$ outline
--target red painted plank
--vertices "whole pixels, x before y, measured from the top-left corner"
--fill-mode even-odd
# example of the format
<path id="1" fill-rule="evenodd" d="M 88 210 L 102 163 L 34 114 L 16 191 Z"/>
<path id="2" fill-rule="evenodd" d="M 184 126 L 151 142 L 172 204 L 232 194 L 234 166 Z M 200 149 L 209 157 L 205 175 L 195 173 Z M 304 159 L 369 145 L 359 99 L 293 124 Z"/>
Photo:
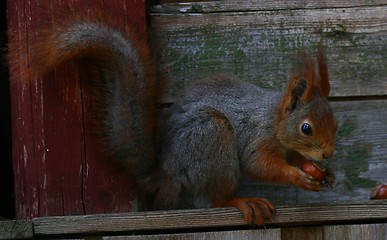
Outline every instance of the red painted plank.
<path id="1" fill-rule="evenodd" d="M 17 54 L 13 53 L 10 57 L 10 68 L 12 68 L 10 75 L 12 127 L 12 131 L 13 137 L 12 141 L 13 149 L 13 165 L 15 177 L 15 190 L 16 212 L 17 217 L 30 218 L 38 215 L 38 210 L 37 177 L 28 173 L 36 170 L 34 158 L 34 146 L 33 141 L 34 137 L 33 128 L 31 102 L 31 94 L 29 86 L 23 86 L 18 83 L 19 78 L 18 73 L 27 66 L 27 44 L 23 44 L 27 37 L 27 29 L 28 29 L 26 12 L 29 7 L 28 1 L 8 1 L 8 17 L 9 39 L 19 45 L 21 51 Z"/>
<path id="2" fill-rule="evenodd" d="M 129 178 L 114 162 L 108 161 L 100 154 L 94 150 L 99 148 L 98 141 L 94 136 L 92 127 L 93 115 L 92 107 L 93 103 L 93 97 L 90 92 L 86 88 L 83 95 L 84 107 L 84 116 L 86 137 L 85 141 L 86 147 L 86 166 L 87 170 L 84 176 L 84 180 L 83 197 L 85 210 L 86 214 L 97 213 L 124 212 L 130 211 L 132 207 L 133 194 L 130 190 L 132 189 Z M 117 20 L 123 26 L 127 24 L 135 26 L 141 26 L 142 32 L 139 36 L 145 40 L 145 15 L 144 2 L 140 3 L 141 12 L 137 9 L 133 12 L 127 10 L 128 6 L 138 8 L 139 2 L 132 1 L 104 1 L 103 8 L 117 18 Z M 81 0 L 76 1 L 75 8 L 77 13 L 82 13 L 91 6 L 95 6 L 95 1 L 91 0 Z"/>
<path id="3" fill-rule="evenodd" d="M 128 0 L 99 2 L 91 0 L 35 1 L 14 0 L 8 2 L 8 10 L 10 41 L 16 41 L 21 48 L 11 59 L 11 86 L 13 146 L 13 160 L 15 175 L 16 214 L 18 219 L 57 215 L 70 215 L 98 213 L 106 213 L 130 211 L 133 198 L 129 177 L 113 163 L 105 159 L 101 159 L 101 155 L 97 152 L 98 142 L 91 130 L 93 96 L 88 89 L 83 89 L 84 76 L 72 66 L 66 66 L 57 70 L 43 79 L 39 78 L 29 85 L 23 85 L 19 80 L 21 70 L 27 66 L 28 62 L 27 54 L 29 37 L 33 36 L 33 32 L 38 30 L 41 22 L 46 22 L 58 16 L 55 11 L 61 11 L 65 8 L 73 9 L 78 14 L 82 14 L 86 11 L 102 4 L 107 13 L 111 13 L 130 28 L 134 27 L 139 38 L 145 40 L 146 35 L 145 26 L 145 1 Z"/>

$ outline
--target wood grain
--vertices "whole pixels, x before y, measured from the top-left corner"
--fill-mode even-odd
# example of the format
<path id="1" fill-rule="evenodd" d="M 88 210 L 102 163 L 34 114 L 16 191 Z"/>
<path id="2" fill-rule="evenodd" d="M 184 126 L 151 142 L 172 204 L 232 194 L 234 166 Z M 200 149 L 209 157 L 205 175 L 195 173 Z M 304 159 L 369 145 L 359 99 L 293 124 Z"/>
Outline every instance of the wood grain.
<path id="1" fill-rule="evenodd" d="M 250 226 L 244 222 L 242 214 L 236 209 L 230 208 L 222 209 L 191 210 L 171 211 L 143 212 L 136 213 L 74 216 L 39 218 L 33 220 L 34 224 L 34 232 L 36 236 L 43 236 L 67 234 L 102 234 L 113 230 L 117 234 L 120 232 L 132 233 L 148 231 L 152 231 L 154 234 L 158 231 L 185 231 L 206 230 L 227 228 L 229 231 L 233 228 L 248 227 Z M 350 223 L 373 222 L 385 222 L 387 218 L 387 201 L 373 201 L 364 203 L 350 204 L 338 204 L 314 205 L 286 207 L 279 207 L 277 213 L 271 222 L 267 222 L 266 228 L 274 228 L 288 226 L 316 225 L 323 224 L 332 224 L 342 222 Z"/>
<path id="2" fill-rule="evenodd" d="M 105 237 L 101 239 L 108 240 L 122 240 L 126 239 L 133 240 L 139 239 L 156 240 L 209 240 L 215 239 L 230 240 L 235 240 L 239 239 L 248 240 L 254 240 L 258 239 L 263 240 L 281 240 L 281 233 L 279 229 L 260 229 L 258 230 L 229 231 L 215 232 L 209 232 L 191 233 L 169 234 L 158 235 L 128 236 L 115 236 Z"/>
<path id="3" fill-rule="evenodd" d="M 329 1 L 320 1 L 316 0 L 308 1 L 290 0 L 286 1 L 280 0 L 273 0 L 269 2 L 257 0 L 248 0 L 250 1 L 242 0 L 224 0 L 220 1 L 181 1 L 182 3 L 170 1 L 164 1 L 165 3 L 161 5 L 154 6 L 151 10 L 155 13 L 181 14 L 188 13 L 205 13 L 228 12 L 260 11 L 271 10 L 281 10 L 304 9 L 329 8 L 358 7 L 371 5 L 373 6 L 384 5 L 386 4 L 384 0 L 376 0 L 371 3 L 366 0 L 359 0 L 349 1 L 345 0 Z"/>
<path id="4" fill-rule="evenodd" d="M 328 226 L 324 226 L 324 233 L 325 239 L 334 240 L 354 239 L 373 240 L 387 240 L 387 224 L 360 224 L 358 225 L 342 225 Z"/>
<path id="5" fill-rule="evenodd" d="M 31 221 L 0 221 L 0 239 L 32 239 L 33 235 L 33 226 Z"/>
<path id="6" fill-rule="evenodd" d="M 310 227 L 289 227 L 281 228 L 281 240 L 299 240 L 303 239 L 312 240 L 322 240 L 324 239 L 323 228 L 322 226 L 312 226 Z"/>
<path id="7" fill-rule="evenodd" d="M 86 80 L 77 68 L 66 65 L 46 75 L 42 78 L 36 78 L 29 84 L 22 84 L 25 77 L 21 73 L 28 65 L 30 60 L 28 53 L 32 50 L 30 44 L 34 36 L 48 24 L 57 21 L 64 16 L 58 13 L 66 10 L 70 18 L 71 13 L 82 14 L 95 8 L 103 7 L 106 14 L 112 14 L 126 24 L 132 24 L 139 39 L 145 39 L 146 35 L 145 24 L 145 2 L 132 0 L 112 1 L 72 0 L 50 1 L 16 1 L 8 1 L 8 20 L 9 42 L 18 46 L 12 54 L 10 65 L 11 99 L 12 108 L 13 158 L 15 181 L 15 195 L 16 217 L 20 219 L 29 219 L 40 216 L 89 214 L 96 213 L 131 211 L 134 198 L 130 179 L 119 167 L 103 160 L 92 131 L 90 121 L 93 117 L 93 111 L 87 106 L 92 105 L 92 99 L 82 81 Z"/>
<path id="8" fill-rule="evenodd" d="M 162 60 L 169 71 L 172 81 L 171 95 L 195 79 L 217 73 L 230 74 L 264 87 L 275 89 L 283 89 L 289 79 L 289 74 L 300 50 L 305 48 L 314 51 L 318 42 L 326 46 L 332 85 L 332 96 L 349 96 L 386 95 L 387 89 L 386 72 L 387 46 L 387 5 L 376 2 L 371 4 L 360 1 L 354 3 L 341 1 L 336 5 L 335 1 L 313 2 L 306 4 L 310 7 L 296 6 L 288 9 L 286 1 L 271 3 L 263 2 L 257 5 L 256 9 L 243 11 L 246 4 L 234 4 L 235 10 L 238 6 L 241 10 L 227 11 L 231 6 L 219 9 L 209 7 L 204 3 L 187 4 L 174 6 L 181 9 L 173 14 L 156 12 L 152 16 L 153 33 L 156 39 L 166 45 L 162 50 Z M 224 6 L 221 1 L 215 6 Z M 302 3 L 291 2 L 297 5 Z M 253 4 L 248 5 L 248 10 Z"/>

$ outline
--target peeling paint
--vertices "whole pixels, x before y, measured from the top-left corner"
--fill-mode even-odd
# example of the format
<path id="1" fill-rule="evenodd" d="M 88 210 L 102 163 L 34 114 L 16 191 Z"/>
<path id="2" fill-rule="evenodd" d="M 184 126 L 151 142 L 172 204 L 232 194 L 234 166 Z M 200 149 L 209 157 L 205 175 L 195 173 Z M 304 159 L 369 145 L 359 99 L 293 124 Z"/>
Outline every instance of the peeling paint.
<path id="1" fill-rule="evenodd" d="M 25 145 L 23 145 L 23 157 L 24 169 L 28 169 L 27 168 L 28 155 L 27 150 Z"/>

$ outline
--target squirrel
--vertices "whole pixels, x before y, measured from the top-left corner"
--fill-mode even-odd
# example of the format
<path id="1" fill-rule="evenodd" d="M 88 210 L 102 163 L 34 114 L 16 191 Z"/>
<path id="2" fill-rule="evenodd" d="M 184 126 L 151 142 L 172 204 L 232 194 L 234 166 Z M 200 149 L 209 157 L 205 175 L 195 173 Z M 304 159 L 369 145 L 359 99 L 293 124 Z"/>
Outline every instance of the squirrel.
<path id="1" fill-rule="evenodd" d="M 334 151 L 337 122 L 328 102 L 330 89 L 327 62 L 322 46 L 317 49 L 317 67 L 311 56 L 303 55 L 304 64 L 302 70 L 291 78 L 286 90 L 282 92 L 270 91 L 228 76 L 218 75 L 195 82 L 183 92 L 179 98 L 166 109 L 161 108 L 159 104 L 164 95 L 165 82 L 159 79 L 159 73 L 149 44 L 137 41 L 129 30 L 116 24 L 112 17 L 105 15 L 100 17 L 69 19 L 41 32 L 32 44 L 31 57 L 32 65 L 25 70 L 27 76 L 43 75 L 56 67 L 68 62 L 80 65 L 87 70 L 89 84 L 97 89 L 99 102 L 97 113 L 110 161 L 125 165 L 134 180 L 142 210 L 149 210 L 224 207 L 238 207 L 247 222 L 260 225 L 272 217 L 277 208 L 265 198 L 236 198 L 235 194 L 242 181 L 242 176 L 248 176 L 258 181 L 281 184 L 288 184 L 310 191 L 319 191 L 323 184 L 298 168 L 307 159 L 322 160 L 332 157 Z"/>

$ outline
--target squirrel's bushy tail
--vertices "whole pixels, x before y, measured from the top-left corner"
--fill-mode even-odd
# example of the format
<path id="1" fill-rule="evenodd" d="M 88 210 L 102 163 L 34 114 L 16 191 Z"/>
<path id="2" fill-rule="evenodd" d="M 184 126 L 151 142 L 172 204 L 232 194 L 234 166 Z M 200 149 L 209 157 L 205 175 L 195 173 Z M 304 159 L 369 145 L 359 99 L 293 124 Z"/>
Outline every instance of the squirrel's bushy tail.
<path id="1" fill-rule="evenodd" d="M 30 60 L 32 63 L 25 75 L 33 76 L 37 74 L 41 75 L 65 63 L 70 62 L 78 65 L 87 72 L 85 82 L 91 84 L 91 88 L 97 89 L 98 96 L 94 97 L 98 100 L 97 109 L 97 125 L 101 127 L 101 131 L 109 158 L 115 159 L 127 167 L 132 175 L 147 175 L 150 167 L 155 166 L 155 135 L 157 130 L 158 114 L 158 105 L 162 92 L 161 80 L 157 78 L 156 71 L 148 45 L 137 41 L 131 37 L 130 32 L 119 30 L 118 26 L 111 25 L 105 20 L 89 20 L 84 18 L 63 23 L 59 23 L 40 32 L 32 44 Z"/>

